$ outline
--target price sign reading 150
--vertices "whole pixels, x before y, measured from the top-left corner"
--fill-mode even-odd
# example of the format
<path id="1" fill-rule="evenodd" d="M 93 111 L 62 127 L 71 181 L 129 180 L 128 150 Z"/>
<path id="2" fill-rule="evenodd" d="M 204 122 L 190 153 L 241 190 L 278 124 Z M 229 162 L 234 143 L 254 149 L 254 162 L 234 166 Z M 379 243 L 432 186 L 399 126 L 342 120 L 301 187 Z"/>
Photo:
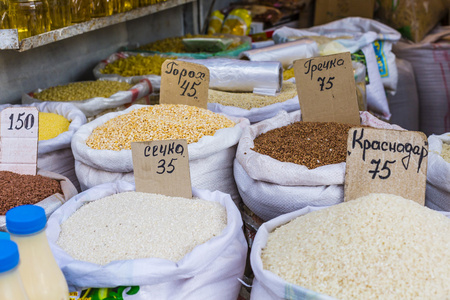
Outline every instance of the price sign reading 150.
<path id="1" fill-rule="evenodd" d="M 199 71 L 189 70 L 185 68 L 179 66 L 178 62 L 172 61 L 166 65 L 165 73 L 176 77 L 178 86 L 181 90 L 180 96 L 185 96 L 190 97 L 196 99 L 198 98 L 197 91 L 197 87 L 201 85 L 202 83 L 206 81 L 206 73 Z"/>
<path id="2" fill-rule="evenodd" d="M 8 130 L 22 130 L 20 129 L 31 130 L 34 126 L 35 122 L 35 118 L 33 114 L 31 113 L 20 112 L 18 113 L 11 113 L 8 119 L 10 120 L 9 125 Z"/>

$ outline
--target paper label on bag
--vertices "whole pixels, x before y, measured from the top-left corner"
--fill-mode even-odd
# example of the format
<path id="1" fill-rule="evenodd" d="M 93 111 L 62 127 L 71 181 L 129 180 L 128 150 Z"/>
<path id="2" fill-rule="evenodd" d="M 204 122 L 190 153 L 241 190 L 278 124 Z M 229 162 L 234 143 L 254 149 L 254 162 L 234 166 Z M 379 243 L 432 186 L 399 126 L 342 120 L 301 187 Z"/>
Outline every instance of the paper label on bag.
<path id="1" fill-rule="evenodd" d="M 333 122 L 360 125 L 359 110 L 355 82 L 350 52 L 345 53 L 302 59 L 294 61 L 294 71 L 300 106 L 303 121 L 320 122 Z"/>
<path id="2" fill-rule="evenodd" d="M 185 139 L 180 139 L 176 140 L 167 140 L 139 142 L 132 142 L 131 145 L 136 191 L 141 192 L 153 193 L 179 197 L 192 198 L 192 191 L 189 166 L 188 146 Z"/>
<path id="3" fill-rule="evenodd" d="M 202 108 L 207 109 L 208 95 L 210 75 L 209 69 L 203 65 L 177 60 L 167 60 L 162 64 L 161 73 L 160 102 L 162 104 L 182 104 L 196 106 Z"/>
<path id="4" fill-rule="evenodd" d="M 0 114 L 0 171 L 11 171 L 19 174 L 32 175 L 36 175 L 37 169 L 37 155 L 39 115 L 36 107 L 9 107 L 2 110 Z"/>
<path id="5" fill-rule="evenodd" d="M 384 193 L 397 195 L 417 202 L 424 205 L 425 199 L 428 147 L 428 143 L 426 135 L 420 132 L 367 128 L 353 128 L 349 130 L 347 150 L 344 200 L 349 201 L 373 193 Z"/>

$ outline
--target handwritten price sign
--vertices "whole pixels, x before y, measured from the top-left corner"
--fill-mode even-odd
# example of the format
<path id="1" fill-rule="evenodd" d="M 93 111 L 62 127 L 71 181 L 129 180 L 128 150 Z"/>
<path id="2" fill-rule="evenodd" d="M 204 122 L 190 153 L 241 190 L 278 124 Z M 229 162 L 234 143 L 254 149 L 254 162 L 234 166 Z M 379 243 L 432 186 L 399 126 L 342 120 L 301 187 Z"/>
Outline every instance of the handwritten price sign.
<path id="1" fill-rule="evenodd" d="M 294 71 L 303 121 L 330 122 L 336 122 L 360 125 L 358 102 L 357 99 L 355 82 L 350 52 L 333 55 L 302 59 L 294 61 Z"/>
<path id="2" fill-rule="evenodd" d="M 183 104 L 195 106 L 207 109 L 208 94 L 210 73 L 207 67 L 198 64 L 175 60 L 167 60 L 162 64 L 161 75 L 161 86 L 160 103 L 165 104 Z"/>
<path id="3" fill-rule="evenodd" d="M 367 128 L 352 128 L 349 132 L 347 150 L 345 189 L 345 201 L 352 200 L 371 193 L 386 193 L 398 195 L 424 205 L 427 167 L 428 143 L 425 134 L 421 132 L 390 130 Z"/>
<path id="4" fill-rule="evenodd" d="M 192 192 L 189 165 L 188 149 L 186 140 L 182 139 L 178 140 L 168 140 L 140 142 L 132 142 L 131 146 L 133 162 L 136 191 L 161 194 L 169 196 L 176 196 L 190 198 L 192 197 Z"/>
<path id="5" fill-rule="evenodd" d="M 1 141 L 0 154 L 0 170 L 5 171 L 10 171 L 21 174 L 36 175 L 37 155 L 38 130 L 38 110 L 34 107 L 9 107 L 1 111 L 0 118 L 1 122 L 0 137 Z"/>

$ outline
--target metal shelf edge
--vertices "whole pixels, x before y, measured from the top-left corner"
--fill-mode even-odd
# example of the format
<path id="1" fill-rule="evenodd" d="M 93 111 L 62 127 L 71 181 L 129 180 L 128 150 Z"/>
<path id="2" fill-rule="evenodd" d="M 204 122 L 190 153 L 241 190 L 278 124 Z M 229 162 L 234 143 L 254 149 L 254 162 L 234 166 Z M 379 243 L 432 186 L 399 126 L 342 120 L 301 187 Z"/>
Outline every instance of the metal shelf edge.
<path id="1" fill-rule="evenodd" d="M 139 8 L 126 12 L 106 17 L 96 18 L 86 22 L 75 24 L 59 29 L 54 30 L 38 35 L 23 39 L 19 41 L 17 29 L 0 29 L 0 50 L 17 50 L 20 52 L 48 44 L 71 37 L 75 36 L 98 29 L 128 21 L 178 6 L 197 1 L 195 0 L 169 0 L 167 1 Z"/>

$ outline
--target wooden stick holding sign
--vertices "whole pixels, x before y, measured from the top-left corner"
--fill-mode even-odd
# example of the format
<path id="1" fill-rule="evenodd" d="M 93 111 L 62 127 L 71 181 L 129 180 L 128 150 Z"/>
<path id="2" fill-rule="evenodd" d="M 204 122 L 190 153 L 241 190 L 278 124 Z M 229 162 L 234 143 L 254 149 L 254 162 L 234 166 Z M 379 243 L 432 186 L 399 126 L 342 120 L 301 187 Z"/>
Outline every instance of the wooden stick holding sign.
<path id="1" fill-rule="evenodd" d="M 298 60 L 294 61 L 294 70 L 298 95 L 303 121 L 320 122 L 334 122 L 359 125 L 360 121 L 358 103 L 355 82 L 350 52 Z"/>
<path id="2" fill-rule="evenodd" d="M 189 165 L 188 147 L 186 140 L 182 139 L 176 140 L 168 140 L 137 142 L 132 142 L 131 145 L 136 191 L 141 192 L 153 193 L 179 197 L 192 198 L 192 192 Z"/>
<path id="3" fill-rule="evenodd" d="M 36 175 L 37 159 L 37 152 L 39 116 L 36 107 L 9 107 L 2 110 L 0 116 L 0 171 L 9 171 L 26 175 Z"/>
<path id="4" fill-rule="evenodd" d="M 347 149 L 344 201 L 349 201 L 373 193 L 383 193 L 394 194 L 417 202 L 424 205 L 425 199 L 428 147 L 427 136 L 421 132 L 368 128 L 363 128 L 353 128 L 349 130 Z"/>
<path id="5" fill-rule="evenodd" d="M 182 104 L 200 107 L 205 109 L 207 108 L 208 94 L 210 76 L 209 69 L 205 66 L 193 63 L 175 60 L 167 60 L 162 64 L 161 73 L 160 104 Z"/>

